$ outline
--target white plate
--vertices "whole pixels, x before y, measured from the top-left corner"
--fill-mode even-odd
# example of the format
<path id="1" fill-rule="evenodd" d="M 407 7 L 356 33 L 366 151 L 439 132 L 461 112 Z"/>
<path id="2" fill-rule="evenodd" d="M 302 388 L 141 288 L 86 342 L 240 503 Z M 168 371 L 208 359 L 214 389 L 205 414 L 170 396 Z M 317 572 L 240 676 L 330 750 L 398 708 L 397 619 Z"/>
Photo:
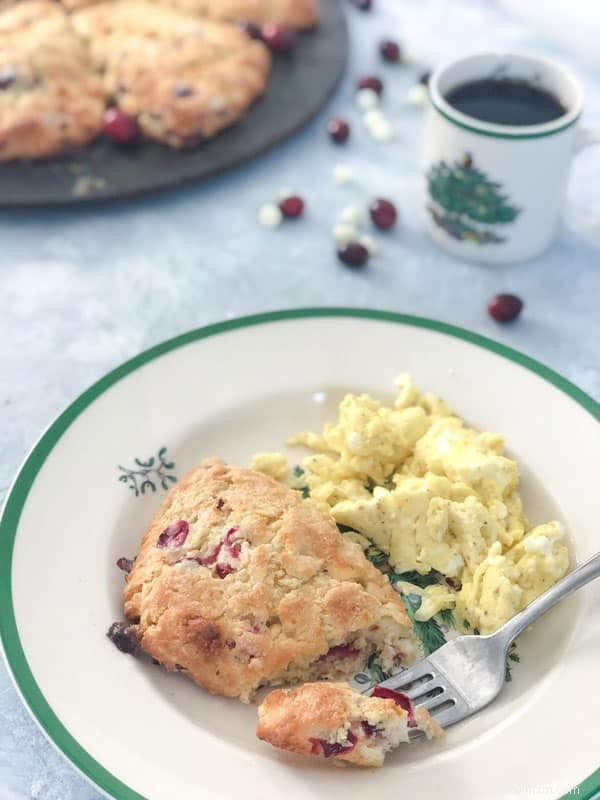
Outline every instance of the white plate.
<path id="1" fill-rule="evenodd" d="M 22 696 L 42 728 L 80 771 L 117 800 L 310 799 L 334 796 L 355 800 L 364 796 L 438 798 L 449 792 L 460 800 L 562 795 L 599 767 L 600 703 L 597 680 L 600 657 L 600 584 L 593 584 L 552 612 L 518 642 L 521 659 L 500 698 L 477 716 L 449 730 L 445 742 L 401 749 L 381 771 L 341 770 L 278 752 L 254 738 L 256 708 L 206 694 L 185 679 L 120 654 L 103 635 L 110 623 L 119 617 L 122 576 L 114 566 L 117 557 L 134 555 L 141 535 L 162 498 L 164 475 L 181 475 L 204 456 L 217 454 L 234 463 L 247 464 L 254 451 L 280 448 L 286 436 L 301 429 L 317 429 L 334 416 L 336 404 L 348 389 L 389 398 L 396 373 L 410 371 L 422 387 L 441 395 L 474 426 L 506 433 L 510 451 L 522 464 L 524 507 L 533 522 L 560 517 L 572 533 L 576 558 L 581 561 L 599 549 L 598 506 L 600 467 L 600 437 L 598 404 L 562 378 L 524 356 L 478 336 L 439 323 L 380 312 L 316 309 L 262 315 L 212 326 L 164 343 L 116 369 L 78 398 L 47 431 L 27 459 L 9 495 L 0 525 L 0 578 L 1 636 L 8 664 Z M 579 798 L 590 797 L 600 786 L 600 772 L 579 786 Z M 148 469 L 146 491 L 138 494 L 144 469 Z M 326 403 L 315 402 L 314 392 L 325 392 Z"/>

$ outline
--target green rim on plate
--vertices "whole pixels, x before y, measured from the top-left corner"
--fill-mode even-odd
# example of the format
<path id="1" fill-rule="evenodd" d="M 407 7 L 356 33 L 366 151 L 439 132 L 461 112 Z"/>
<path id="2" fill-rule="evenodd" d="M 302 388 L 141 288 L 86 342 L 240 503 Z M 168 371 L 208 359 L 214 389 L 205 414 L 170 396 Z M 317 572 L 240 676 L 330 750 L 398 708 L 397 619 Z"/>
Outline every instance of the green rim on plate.
<path id="1" fill-rule="evenodd" d="M 6 499 L 0 522 L 0 638 L 8 667 L 18 691 L 35 720 L 49 739 L 72 763 L 82 774 L 115 800 L 148 800 L 113 775 L 92 757 L 73 737 L 57 717 L 41 692 L 30 669 L 19 638 L 12 600 L 11 571 L 13 550 L 20 517 L 32 485 L 52 450 L 77 417 L 110 387 L 145 364 L 169 352 L 198 340 L 236 329 L 284 320 L 317 317 L 352 317 L 384 321 L 432 330 L 470 342 L 527 368 L 569 396 L 600 421 L 600 404 L 565 378 L 539 362 L 502 344 L 464 329 L 425 318 L 389 312 L 364 309 L 322 307 L 279 311 L 249 316 L 203 327 L 171 339 L 147 350 L 111 371 L 79 396 L 50 426 L 35 445 L 18 473 Z M 600 789 L 600 768 L 578 786 L 579 800 L 590 800 Z"/>

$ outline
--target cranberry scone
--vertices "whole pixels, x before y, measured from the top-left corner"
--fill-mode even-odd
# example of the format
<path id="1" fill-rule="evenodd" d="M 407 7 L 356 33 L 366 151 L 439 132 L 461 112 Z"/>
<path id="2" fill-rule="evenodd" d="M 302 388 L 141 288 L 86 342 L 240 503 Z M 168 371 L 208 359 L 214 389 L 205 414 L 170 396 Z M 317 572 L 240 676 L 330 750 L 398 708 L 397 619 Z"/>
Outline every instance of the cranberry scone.
<path id="1" fill-rule="evenodd" d="M 228 466 L 218 458 L 204 461 L 170 491 L 144 537 L 124 591 L 124 612 L 131 624 L 127 632 L 139 642 L 140 647 L 169 670 L 184 671 L 192 680 L 214 693 L 250 701 L 258 687 L 324 679 L 345 679 L 361 669 L 370 655 L 377 652 L 384 669 L 392 670 L 413 662 L 418 650 L 401 598 L 385 578 L 367 559 L 358 545 L 343 538 L 331 517 L 323 514 L 310 501 L 271 478 L 251 470 Z M 126 643 L 114 641 L 126 651 Z"/>
<path id="2" fill-rule="evenodd" d="M 314 27 L 318 21 L 318 0 L 160 0 L 160 1 L 187 13 L 204 16 L 214 19 L 228 22 L 247 21 L 262 24 L 269 22 L 273 22 L 300 29 L 308 29 Z"/>
<path id="3" fill-rule="evenodd" d="M 263 43 L 253 40 L 238 27 L 208 20 L 194 19 L 166 8 L 134 0 L 130 2 L 105 2 L 75 13 L 72 18 L 77 31 L 88 41 L 94 61 L 104 75 L 105 89 L 123 111 L 136 118 L 145 135 L 177 148 L 194 146 L 203 139 L 211 137 L 240 118 L 265 90 L 270 69 L 270 55 Z"/>
<path id="4" fill-rule="evenodd" d="M 425 709 L 415 708 L 407 695 L 377 686 L 372 696 L 366 697 L 358 693 L 345 683 L 308 683 L 291 690 L 279 689 L 270 693 L 258 708 L 257 737 L 276 747 L 303 755 L 315 755 L 337 762 L 348 762 L 359 766 L 382 767 L 386 753 L 410 739 L 410 732 L 421 731 L 427 739 L 443 736 L 443 731 Z"/>
<path id="5" fill-rule="evenodd" d="M 227 22 L 235 22 L 246 21 L 258 24 L 273 22 L 300 29 L 311 29 L 318 23 L 318 0 L 156 0 L 157 5 L 169 6 L 176 10 L 188 15 L 207 18 Z M 99 2 L 99 0 L 61 0 L 63 6 L 69 10 L 77 10 Z"/>
<path id="6" fill-rule="evenodd" d="M 0 11 L 0 161 L 22 158 L 36 158 L 48 156 L 71 147 L 85 144 L 101 132 L 105 96 L 102 82 L 93 69 L 85 46 L 72 29 L 68 18 L 59 5 L 43 0 L 26 0 Z"/>

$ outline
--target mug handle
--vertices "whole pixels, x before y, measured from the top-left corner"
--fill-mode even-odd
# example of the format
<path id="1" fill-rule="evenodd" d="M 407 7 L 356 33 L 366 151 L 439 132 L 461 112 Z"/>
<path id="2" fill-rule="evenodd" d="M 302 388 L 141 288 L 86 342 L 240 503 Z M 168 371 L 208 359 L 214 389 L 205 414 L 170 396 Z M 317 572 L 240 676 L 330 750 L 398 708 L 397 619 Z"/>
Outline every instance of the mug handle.
<path id="1" fill-rule="evenodd" d="M 600 144 L 600 128 L 586 128 L 580 127 L 577 128 L 574 146 L 574 152 L 577 154 L 589 146 L 596 144 Z"/>

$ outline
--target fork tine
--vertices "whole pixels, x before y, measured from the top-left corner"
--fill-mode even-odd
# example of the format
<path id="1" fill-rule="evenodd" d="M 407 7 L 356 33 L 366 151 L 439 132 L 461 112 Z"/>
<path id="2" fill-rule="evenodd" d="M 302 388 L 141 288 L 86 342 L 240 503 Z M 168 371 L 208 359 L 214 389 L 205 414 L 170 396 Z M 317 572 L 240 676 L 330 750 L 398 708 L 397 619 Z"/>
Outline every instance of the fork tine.
<path id="1" fill-rule="evenodd" d="M 419 688 L 433 679 L 435 672 L 428 660 L 429 659 L 425 659 L 409 669 L 397 674 L 377 685 L 397 691 L 401 691 L 411 697 L 412 692 L 417 692 L 416 696 L 423 693 Z M 421 683 L 411 691 L 408 687 L 417 681 Z M 371 688 L 364 693 L 369 694 L 373 691 Z M 429 681 L 423 680 L 428 675 L 430 676 Z"/>
<path id="2" fill-rule="evenodd" d="M 436 722 L 443 727 L 446 727 L 462 720 L 472 713 L 467 703 L 457 694 L 446 696 L 446 701 L 453 701 L 451 705 L 439 709 L 435 705 L 429 709 L 429 712 Z"/>
<path id="3" fill-rule="evenodd" d="M 449 700 L 449 696 L 445 687 L 435 687 L 440 688 L 442 690 L 431 697 L 424 695 L 414 698 L 413 699 L 415 707 L 419 708 L 430 709 L 434 708 Z"/>
<path id="4" fill-rule="evenodd" d="M 415 701 L 432 691 L 435 688 L 439 688 L 435 682 L 435 677 L 433 676 L 429 680 L 421 682 L 411 688 L 403 688 L 398 690 L 408 697 L 411 701 Z"/>

